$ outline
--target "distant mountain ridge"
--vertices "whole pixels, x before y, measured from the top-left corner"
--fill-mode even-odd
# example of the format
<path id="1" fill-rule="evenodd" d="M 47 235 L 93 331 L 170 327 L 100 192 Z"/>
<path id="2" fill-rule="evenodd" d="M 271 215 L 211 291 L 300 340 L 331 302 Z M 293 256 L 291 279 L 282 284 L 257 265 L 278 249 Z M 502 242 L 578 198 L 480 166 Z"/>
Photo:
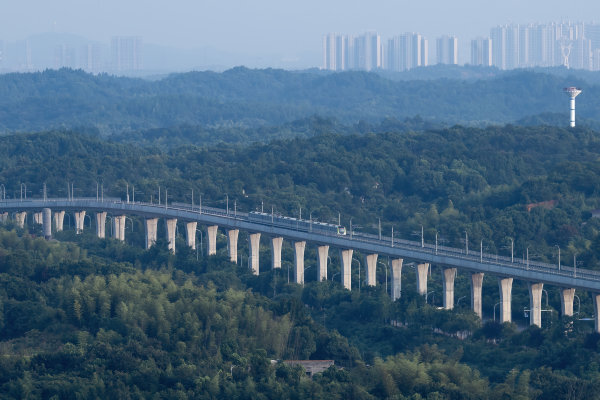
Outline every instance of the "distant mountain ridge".
<path id="1" fill-rule="evenodd" d="M 95 128 L 104 135 L 185 125 L 216 127 L 226 126 L 253 127 L 282 124 L 316 115 L 335 118 L 344 124 L 355 124 L 361 120 L 375 124 L 390 118 L 400 120 L 417 115 L 435 123 L 477 125 L 512 123 L 530 116 L 551 113 L 568 117 L 568 100 L 561 92 L 563 87 L 573 85 L 584 86 L 584 93 L 578 98 L 577 111 L 580 118 L 598 121 L 600 113 L 599 88 L 580 79 L 529 71 L 502 73 L 498 77 L 475 80 L 446 79 L 394 81 L 376 73 L 358 72 L 329 73 L 299 72 L 271 69 L 254 70 L 238 67 L 221 73 L 209 72 L 194 72 L 173 74 L 156 81 L 111 76 L 106 74 L 96 75 L 65 69 L 37 73 L 0 75 L 0 132 L 45 130 L 59 128 Z"/>

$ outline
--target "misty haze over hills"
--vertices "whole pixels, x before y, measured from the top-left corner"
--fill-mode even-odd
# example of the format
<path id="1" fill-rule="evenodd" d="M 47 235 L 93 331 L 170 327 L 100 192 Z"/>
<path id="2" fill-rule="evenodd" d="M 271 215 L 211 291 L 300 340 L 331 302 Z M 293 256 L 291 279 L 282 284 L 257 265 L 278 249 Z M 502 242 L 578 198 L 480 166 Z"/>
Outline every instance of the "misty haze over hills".
<path id="1" fill-rule="evenodd" d="M 311 68 L 320 64 L 320 54 L 316 47 L 315 53 L 303 53 L 301 57 L 288 58 L 276 53 L 259 55 L 251 53 L 232 53 L 209 46 L 193 48 L 182 48 L 159 45 L 144 42 L 143 38 L 134 36 L 116 36 L 112 38 L 139 40 L 140 50 L 137 68 L 118 68 L 116 64 L 113 43 L 88 40 L 81 36 L 65 33 L 41 33 L 13 43 L 0 41 L 0 72 L 17 72 L 40 71 L 65 67 L 75 69 L 82 69 L 93 73 L 108 72 L 120 75 L 145 76 L 159 73 L 180 72 L 195 70 L 205 70 L 222 71 L 238 65 L 244 65 L 254 68 L 272 67 L 276 68 L 295 69 Z"/>

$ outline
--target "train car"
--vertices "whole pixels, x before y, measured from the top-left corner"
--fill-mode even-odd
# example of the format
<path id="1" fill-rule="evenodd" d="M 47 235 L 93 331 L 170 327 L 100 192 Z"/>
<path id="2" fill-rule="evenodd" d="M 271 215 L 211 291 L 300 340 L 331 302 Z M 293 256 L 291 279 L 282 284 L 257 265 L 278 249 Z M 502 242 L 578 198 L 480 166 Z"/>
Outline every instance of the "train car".
<path id="1" fill-rule="evenodd" d="M 284 228 L 309 232 L 323 233 L 327 234 L 346 235 L 346 230 L 344 226 L 314 221 L 301 220 L 295 218 L 258 212 L 248 212 L 248 221 L 257 222 L 263 224 L 276 226 Z"/>

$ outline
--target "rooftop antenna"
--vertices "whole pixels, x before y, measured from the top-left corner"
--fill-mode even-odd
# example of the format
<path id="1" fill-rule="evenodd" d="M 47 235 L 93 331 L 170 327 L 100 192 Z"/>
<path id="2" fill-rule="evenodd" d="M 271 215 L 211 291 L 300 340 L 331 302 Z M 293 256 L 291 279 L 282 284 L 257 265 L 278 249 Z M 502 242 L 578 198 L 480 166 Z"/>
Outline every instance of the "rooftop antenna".
<path id="1" fill-rule="evenodd" d="M 570 98 L 570 126 L 571 128 L 575 127 L 575 97 L 576 97 L 583 91 L 579 88 L 575 87 L 568 87 L 563 89 L 563 90 Z"/>

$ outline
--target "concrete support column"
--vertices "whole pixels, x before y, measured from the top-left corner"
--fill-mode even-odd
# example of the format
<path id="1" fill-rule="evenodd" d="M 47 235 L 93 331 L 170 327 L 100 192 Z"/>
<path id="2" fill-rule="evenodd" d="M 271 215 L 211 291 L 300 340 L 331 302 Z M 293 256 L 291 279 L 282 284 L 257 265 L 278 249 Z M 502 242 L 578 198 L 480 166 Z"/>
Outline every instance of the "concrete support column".
<path id="1" fill-rule="evenodd" d="M 165 221 L 166 229 L 166 233 L 168 244 L 168 249 L 175 253 L 176 249 L 176 235 L 177 219 L 168 219 Z"/>
<path id="2" fill-rule="evenodd" d="M 443 306 L 446 310 L 450 310 L 454 308 L 454 282 L 456 274 L 456 268 L 446 268 L 442 270 L 443 280 Z"/>
<path id="3" fill-rule="evenodd" d="M 83 232 L 86 212 L 84 209 L 83 211 L 77 212 L 74 213 L 75 217 L 76 229 L 76 234 L 79 234 Z"/>
<path id="4" fill-rule="evenodd" d="M 156 242 L 157 238 L 157 228 L 158 218 L 151 218 L 145 220 L 146 238 L 146 249 L 150 249 Z"/>
<path id="5" fill-rule="evenodd" d="M 17 224 L 20 228 L 24 228 L 27 214 L 26 212 L 17 212 L 15 215 L 16 222 Z"/>
<path id="6" fill-rule="evenodd" d="M 187 222 L 186 225 L 186 239 L 188 247 L 189 247 L 194 250 L 196 249 L 196 236 L 197 222 Z"/>
<path id="7" fill-rule="evenodd" d="M 120 215 L 122 216 L 113 216 L 113 230 L 114 236 L 117 240 L 124 241 L 125 239 L 126 216 L 124 215 Z M 154 237 L 154 241 L 153 244 L 156 240 L 156 234 Z M 146 247 L 148 248 L 152 246 L 151 245 Z"/>
<path id="8" fill-rule="evenodd" d="M 500 323 L 511 322 L 511 298 L 513 278 L 503 278 L 499 279 L 500 299 Z"/>
<path id="9" fill-rule="evenodd" d="M 306 241 L 294 242 L 295 258 L 295 282 L 299 284 L 304 284 L 304 254 L 306 245 Z"/>
<path id="10" fill-rule="evenodd" d="M 237 243 L 238 243 L 239 230 L 237 229 L 232 229 L 227 231 L 228 239 L 228 249 L 229 253 L 230 261 L 237 264 L 238 260 L 238 247 Z"/>
<path id="11" fill-rule="evenodd" d="M 541 305 L 542 297 L 543 283 L 529 283 L 530 307 L 530 325 L 536 325 L 541 328 Z"/>
<path id="12" fill-rule="evenodd" d="M 261 233 L 254 233 L 249 235 L 249 240 L 250 244 L 249 249 L 250 266 L 252 271 L 254 275 L 259 275 L 259 259 L 260 243 L 260 239 Z"/>
<path id="13" fill-rule="evenodd" d="M 391 283 L 392 285 L 391 292 L 392 302 L 400 298 L 402 289 L 401 288 L 401 276 L 403 263 L 403 259 L 392 259 L 391 266 L 392 266 L 391 271 Z"/>
<path id="14" fill-rule="evenodd" d="M 64 223 L 64 219 L 65 211 L 61 211 L 57 212 L 54 212 L 54 222 L 56 231 L 63 231 Z"/>
<path id="15" fill-rule="evenodd" d="M 573 304 L 575 292 L 575 288 L 563 288 L 560 290 L 561 296 L 561 316 L 574 316 L 573 309 Z"/>
<path id="16" fill-rule="evenodd" d="M 95 216 L 96 218 L 96 233 L 98 238 L 103 239 L 105 238 L 105 234 L 106 218 L 107 213 L 105 212 L 96 212 Z"/>
<path id="17" fill-rule="evenodd" d="M 484 275 L 484 273 L 471 273 L 471 307 L 474 312 L 478 315 L 481 320 L 482 318 L 482 286 Z"/>
<path id="18" fill-rule="evenodd" d="M 329 246 L 325 245 L 323 246 L 319 246 L 317 250 L 317 259 L 319 271 L 318 272 L 318 279 L 321 283 L 321 281 L 326 281 L 327 279 L 328 254 Z"/>
<path id="19" fill-rule="evenodd" d="M 37 224 L 41 225 L 42 223 L 42 212 L 35 212 L 34 214 L 33 212 L 34 223 Z"/>
<path id="20" fill-rule="evenodd" d="M 4 213 L 0 213 L 0 223 L 5 223 L 8 219 L 8 212 L 2 212 Z"/>
<path id="21" fill-rule="evenodd" d="M 52 213 L 50 209 L 45 207 L 42 211 L 42 228 L 45 239 L 51 239 L 52 235 Z"/>
<path id="22" fill-rule="evenodd" d="M 595 331 L 599 333 L 600 333 L 600 294 L 594 293 L 593 296 L 594 305 L 595 313 Z"/>
<path id="23" fill-rule="evenodd" d="M 281 261 L 282 247 L 283 237 L 272 237 L 271 240 L 271 251 L 272 269 L 281 269 L 282 265 Z"/>
<path id="24" fill-rule="evenodd" d="M 376 286 L 376 270 L 377 264 L 378 254 L 371 254 L 366 256 L 365 257 L 365 263 L 367 275 L 367 286 Z"/>
<path id="25" fill-rule="evenodd" d="M 218 226 L 216 225 L 212 225 L 214 226 L 208 226 L 207 229 L 207 253 L 209 256 L 214 255 L 216 255 L 216 241 Z"/>
<path id="26" fill-rule="evenodd" d="M 423 295 L 427 295 L 427 280 L 429 268 L 430 267 L 429 263 L 425 263 L 421 264 L 418 264 L 416 272 L 417 280 L 417 286 L 418 294 Z"/>
<path id="27" fill-rule="evenodd" d="M 341 283 L 346 289 L 351 290 L 351 266 L 352 260 L 353 250 L 349 249 L 349 250 L 340 250 L 341 270 Z"/>

